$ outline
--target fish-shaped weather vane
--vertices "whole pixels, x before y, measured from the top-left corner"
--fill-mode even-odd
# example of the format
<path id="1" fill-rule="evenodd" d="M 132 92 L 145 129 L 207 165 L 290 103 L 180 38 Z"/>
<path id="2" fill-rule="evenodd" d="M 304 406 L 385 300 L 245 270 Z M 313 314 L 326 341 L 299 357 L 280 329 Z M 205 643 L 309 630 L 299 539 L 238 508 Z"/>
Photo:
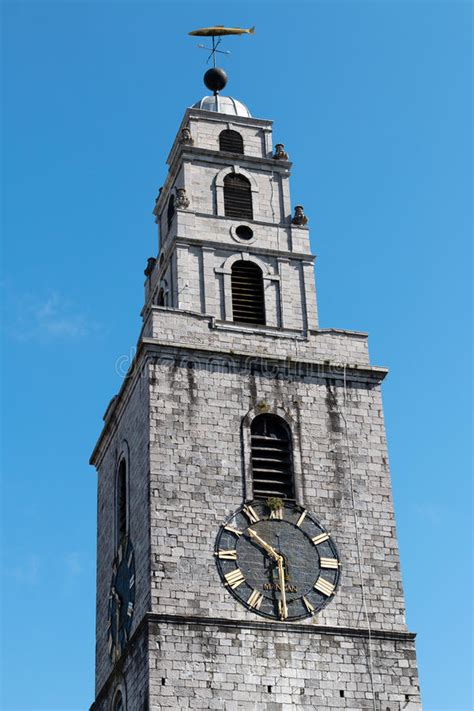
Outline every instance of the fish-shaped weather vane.
<path id="1" fill-rule="evenodd" d="M 211 27 L 203 28 L 189 32 L 189 35 L 194 36 L 212 37 L 212 48 L 202 45 L 198 45 L 199 48 L 210 50 L 210 54 L 207 61 L 212 57 L 214 66 L 216 67 L 216 53 L 230 54 L 230 52 L 217 49 L 219 48 L 223 36 L 234 35 L 255 34 L 255 27 L 247 28 L 230 28 L 220 25 Z M 216 42 L 216 36 L 218 39 Z"/>

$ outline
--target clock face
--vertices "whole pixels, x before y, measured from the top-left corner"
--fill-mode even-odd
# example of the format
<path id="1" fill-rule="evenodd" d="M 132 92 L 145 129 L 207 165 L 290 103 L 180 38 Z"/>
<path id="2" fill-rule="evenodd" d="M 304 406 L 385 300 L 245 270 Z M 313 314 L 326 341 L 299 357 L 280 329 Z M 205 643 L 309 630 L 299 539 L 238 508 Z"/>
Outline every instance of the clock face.
<path id="1" fill-rule="evenodd" d="M 225 587 L 249 610 L 267 618 L 290 621 L 312 616 L 324 607 L 335 594 L 340 576 L 340 562 L 337 549 L 329 534 L 312 514 L 298 505 L 273 498 L 266 500 L 255 500 L 242 506 L 221 526 L 216 540 L 215 555 L 219 572 Z"/>
<path id="2" fill-rule="evenodd" d="M 132 624 L 135 596 L 135 565 L 133 548 L 129 539 L 125 539 L 120 546 L 115 560 L 113 564 L 112 579 L 109 597 L 108 616 L 108 640 L 109 654 L 112 662 L 119 658 L 128 640 Z"/>

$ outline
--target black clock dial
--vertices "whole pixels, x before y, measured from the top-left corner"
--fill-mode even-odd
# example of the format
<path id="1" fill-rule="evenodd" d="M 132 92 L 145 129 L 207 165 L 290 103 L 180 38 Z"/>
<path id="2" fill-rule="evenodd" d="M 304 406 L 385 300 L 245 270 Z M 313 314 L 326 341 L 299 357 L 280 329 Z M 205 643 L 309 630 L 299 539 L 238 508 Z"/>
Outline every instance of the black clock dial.
<path id="1" fill-rule="evenodd" d="M 224 584 L 235 597 L 250 610 L 267 618 L 291 621 L 311 616 L 323 608 L 334 596 L 339 582 L 341 565 L 337 549 L 330 535 L 314 516 L 300 506 L 277 499 L 251 501 L 239 509 L 221 526 L 216 542 L 215 553 L 218 569 Z"/>
<path id="2" fill-rule="evenodd" d="M 126 645 L 130 634 L 134 609 L 135 595 L 135 569 L 134 552 L 130 539 L 125 539 L 120 546 L 114 563 L 109 597 L 108 618 L 108 643 L 111 660 L 114 661 L 119 657 Z"/>

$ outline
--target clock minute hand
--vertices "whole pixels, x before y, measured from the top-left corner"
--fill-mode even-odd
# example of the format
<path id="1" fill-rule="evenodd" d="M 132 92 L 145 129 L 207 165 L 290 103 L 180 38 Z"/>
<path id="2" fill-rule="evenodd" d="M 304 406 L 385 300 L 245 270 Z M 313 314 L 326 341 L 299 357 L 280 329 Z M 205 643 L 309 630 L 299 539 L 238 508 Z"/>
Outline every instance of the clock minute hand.
<path id="1" fill-rule="evenodd" d="M 288 617 L 288 612 L 286 598 L 286 588 L 285 590 L 286 583 L 284 571 L 283 558 L 282 556 L 279 556 L 278 561 L 278 565 L 279 581 L 281 596 L 281 605 L 280 614 L 282 621 Z"/>
<path id="2" fill-rule="evenodd" d="M 267 552 L 274 560 L 278 562 L 283 559 L 281 557 L 272 546 L 271 546 L 259 536 L 259 535 L 249 527 L 248 532 L 251 538 Z"/>

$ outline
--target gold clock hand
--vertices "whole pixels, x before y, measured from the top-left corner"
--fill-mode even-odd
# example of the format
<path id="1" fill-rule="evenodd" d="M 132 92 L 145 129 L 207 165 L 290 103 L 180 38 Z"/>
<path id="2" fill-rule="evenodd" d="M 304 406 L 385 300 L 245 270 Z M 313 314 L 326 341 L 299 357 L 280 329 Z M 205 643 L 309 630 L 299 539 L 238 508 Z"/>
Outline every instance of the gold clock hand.
<path id="1" fill-rule="evenodd" d="M 284 561 L 282 556 L 279 556 L 278 560 L 278 564 L 279 582 L 281 593 L 281 599 L 280 601 L 281 605 L 280 614 L 282 621 L 288 617 L 288 612 L 286 600 L 286 591 L 285 587 L 286 583 L 284 571 Z"/>
<path id="2" fill-rule="evenodd" d="M 251 538 L 267 552 L 274 560 L 278 562 L 281 557 L 275 550 L 272 546 L 271 546 L 265 541 L 254 531 L 250 528 L 248 528 L 248 532 Z"/>
<path id="3" fill-rule="evenodd" d="M 120 595 L 119 595 L 114 586 L 113 593 L 115 601 L 115 634 L 116 632 L 115 641 L 115 655 L 117 659 L 118 657 L 120 645 L 119 638 L 120 623 L 121 601 Z"/>

